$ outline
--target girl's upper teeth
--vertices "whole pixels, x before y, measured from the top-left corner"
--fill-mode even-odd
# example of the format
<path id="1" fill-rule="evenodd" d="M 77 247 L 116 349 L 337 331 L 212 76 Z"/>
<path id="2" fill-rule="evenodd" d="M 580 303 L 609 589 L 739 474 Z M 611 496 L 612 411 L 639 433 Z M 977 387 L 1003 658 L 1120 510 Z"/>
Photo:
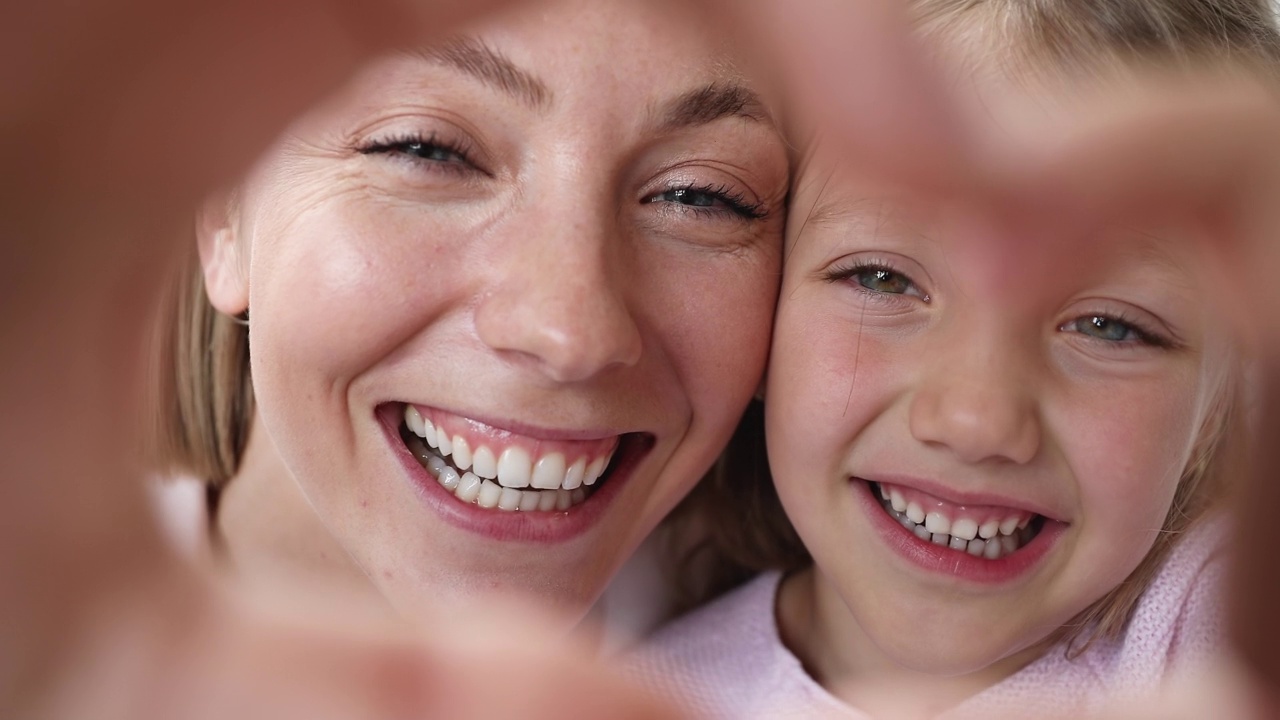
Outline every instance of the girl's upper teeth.
<path id="1" fill-rule="evenodd" d="M 1008 508 L 955 506 L 914 489 L 879 483 L 879 494 L 895 512 L 901 513 L 933 535 L 945 535 L 970 541 L 976 538 L 989 539 L 1001 536 L 1010 536 L 1027 525 L 1035 513 Z"/>
<path id="2" fill-rule="evenodd" d="M 593 485 L 603 473 L 616 449 L 617 437 L 609 441 L 586 443 L 557 443 L 562 446 L 578 444 L 588 447 L 580 451 L 552 449 L 532 455 L 525 447 L 514 444 L 492 448 L 478 440 L 451 433 L 433 422 L 412 405 L 406 405 L 404 418 L 407 428 L 442 455 L 451 457 L 453 465 L 463 471 L 469 471 L 480 479 L 495 480 L 497 485 L 503 488 L 517 489 L 529 487 L 546 490 L 575 490 L 584 485 Z M 515 495 L 499 493 L 495 500 L 500 507 L 503 502 L 528 504 L 533 501 L 520 501 Z"/>

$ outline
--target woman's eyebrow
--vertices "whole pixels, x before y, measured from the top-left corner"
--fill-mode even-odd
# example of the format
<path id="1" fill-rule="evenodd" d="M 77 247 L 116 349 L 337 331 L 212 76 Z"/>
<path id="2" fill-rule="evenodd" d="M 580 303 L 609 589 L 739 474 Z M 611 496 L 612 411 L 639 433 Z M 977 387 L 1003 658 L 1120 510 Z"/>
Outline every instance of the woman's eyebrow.
<path id="1" fill-rule="evenodd" d="M 514 97 L 535 110 L 543 109 L 553 102 L 554 96 L 547 84 L 535 75 L 521 68 L 508 58 L 477 38 L 463 36 L 453 38 L 443 43 L 414 50 L 411 54 L 415 57 L 433 64 L 446 66 L 471 76 L 490 86 Z"/>
<path id="2" fill-rule="evenodd" d="M 746 86 L 733 82 L 713 82 L 686 92 L 664 104 L 657 113 L 659 128 L 665 132 L 709 123 L 724 117 L 735 116 L 763 122 L 771 122 L 770 115 L 757 93 Z"/>

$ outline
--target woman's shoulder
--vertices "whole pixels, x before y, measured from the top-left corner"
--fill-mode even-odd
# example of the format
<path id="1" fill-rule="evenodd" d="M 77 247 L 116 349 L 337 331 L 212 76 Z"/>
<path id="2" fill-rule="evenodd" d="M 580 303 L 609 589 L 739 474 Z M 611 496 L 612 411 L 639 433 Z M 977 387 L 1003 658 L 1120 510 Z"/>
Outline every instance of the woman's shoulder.
<path id="1" fill-rule="evenodd" d="M 146 485 L 150 503 L 161 531 L 170 549 L 182 558 L 197 562 L 205 561 L 210 554 L 209 531 L 209 516 L 207 498 L 207 487 L 204 482 L 188 477 L 154 477 L 147 480 Z"/>

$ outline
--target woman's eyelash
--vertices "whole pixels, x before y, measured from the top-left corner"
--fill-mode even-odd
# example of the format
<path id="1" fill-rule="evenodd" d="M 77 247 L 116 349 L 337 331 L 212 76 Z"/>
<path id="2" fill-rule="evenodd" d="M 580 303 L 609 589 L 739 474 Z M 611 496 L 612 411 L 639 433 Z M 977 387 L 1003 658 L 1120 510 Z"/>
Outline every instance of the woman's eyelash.
<path id="1" fill-rule="evenodd" d="M 670 187 L 652 198 L 650 202 L 665 200 L 675 202 L 700 196 L 713 199 L 723 204 L 725 210 L 745 219 L 752 220 L 762 219 L 767 214 L 762 202 L 749 200 L 743 191 L 735 191 L 726 185 L 718 185 L 689 183 Z M 716 208 L 708 206 L 681 202 L 694 212 L 717 212 Z"/>
<path id="2" fill-rule="evenodd" d="M 410 132 L 371 140 L 357 147 L 358 152 L 365 155 L 392 154 L 402 155 L 412 160 L 426 162 L 444 166 L 455 165 L 461 163 L 474 167 L 471 158 L 472 149 L 468 145 L 449 139 L 442 139 L 435 134 L 425 135 L 415 132 Z M 454 162 L 447 158 L 432 158 L 432 154 L 441 154 L 452 157 Z"/>

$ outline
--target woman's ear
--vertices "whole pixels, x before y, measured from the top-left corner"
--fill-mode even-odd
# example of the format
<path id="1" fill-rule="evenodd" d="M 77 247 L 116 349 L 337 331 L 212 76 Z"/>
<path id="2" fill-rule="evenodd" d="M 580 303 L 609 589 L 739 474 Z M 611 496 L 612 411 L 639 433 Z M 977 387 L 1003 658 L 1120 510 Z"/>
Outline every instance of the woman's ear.
<path id="1" fill-rule="evenodd" d="M 237 316 L 246 311 L 249 303 L 248 269 L 244 262 L 246 255 L 241 247 L 244 239 L 240 237 L 239 209 L 235 193 L 214 194 L 202 204 L 196 219 L 197 242 L 207 296 L 212 306 L 224 315 Z"/>

